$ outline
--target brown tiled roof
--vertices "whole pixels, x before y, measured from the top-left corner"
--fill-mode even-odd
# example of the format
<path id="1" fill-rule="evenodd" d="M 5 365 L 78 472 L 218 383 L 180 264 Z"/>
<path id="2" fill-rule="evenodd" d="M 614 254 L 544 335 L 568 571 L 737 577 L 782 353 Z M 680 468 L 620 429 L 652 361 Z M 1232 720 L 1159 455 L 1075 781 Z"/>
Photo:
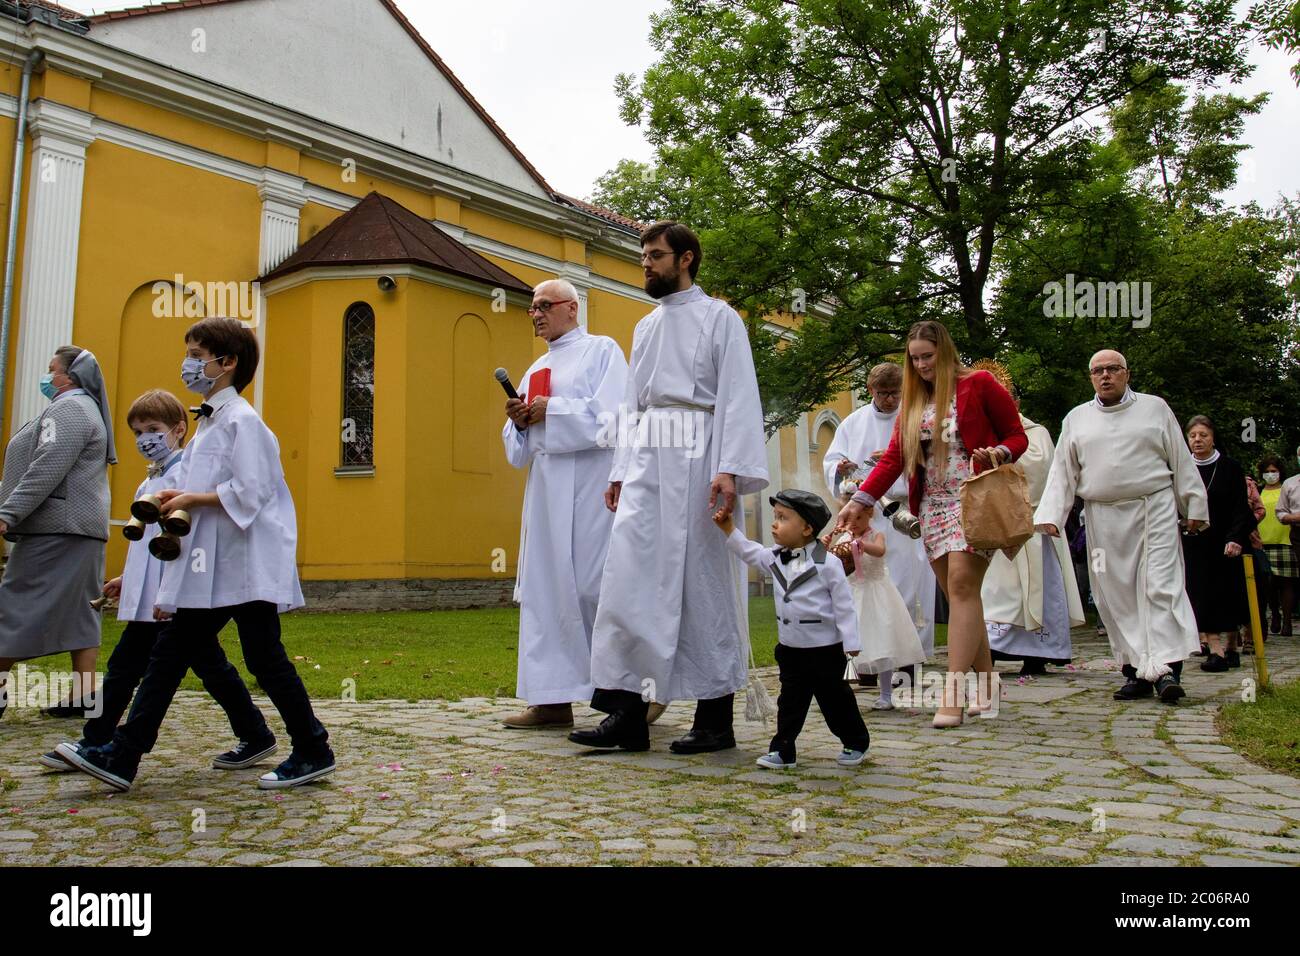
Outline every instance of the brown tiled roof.
<path id="1" fill-rule="evenodd" d="M 638 234 L 644 230 L 647 224 L 642 223 L 613 211 L 564 194 L 556 193 L 556 197 L 565 203 L 589 214 L 623 227 L 630 231 Z"/>
<path id="2" fill-rule="evenodd" d="M 356 206 L 336 219 L 310 239 L 286 261 L 263 277 L 263 282 L 307 268 L 339 266 L 409 264 L 422 266 L 509 291 L 531 294 L 532 288 L 394 200 L 372 191 Z"/>
<path id="3" fill-rule="evenodd" d="M 454 88 L 489 127 L 507 149 L 524 167 L 549 196 L 556 196 L 555 192 L 538 171 L 504 132 L 414 27 L 397 6 L 394 0 L 379 0 L 421 49 L 429 60 L 441 71 Z M 148 15 L 198 7 L 238 2 L 240 0 L 173 0 L 163 3 L 108 12 L 88 18 L 93 22 L 104 22 L 136 16 Z"/>
<path id="4" fill-rule="evenodd" d="M 86 15 L 48 0 L 20 0 L 20 5 L 31 7 L 41 7 L 53 11 L 63 19 L 74 20 L 86 20 L 91 19 Z"/>

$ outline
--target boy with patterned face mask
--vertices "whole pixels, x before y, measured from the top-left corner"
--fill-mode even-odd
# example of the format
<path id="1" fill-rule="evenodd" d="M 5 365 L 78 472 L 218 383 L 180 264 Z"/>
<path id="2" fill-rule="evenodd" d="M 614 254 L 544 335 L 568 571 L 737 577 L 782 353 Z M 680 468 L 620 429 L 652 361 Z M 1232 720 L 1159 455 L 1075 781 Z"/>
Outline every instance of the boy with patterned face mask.
<path id="1" fill-rule="evenodd" d="M 167 622 L 155 614 L 155 602 L 163 571 L 163 563 L 149 553 L 147 536 L 130 543 L 124 573 L 104 584 L 104 597 L 119 599 L 118 619 L 127 623 L 108 664 L 107 673 L 80 742 L 61 745 L 77 753 L 109 743 L 147 669 L 155 645 Z M 150 462 L 146 479 L 136 491 L 135 498 L 159 492 L 177 482 L 187 427 L 184 406 L 168 392 L 153 389 L 137 398 L 128 411 L 126 422 L 136 437 L 137 450 Z M 189 664 L 210 694 L 226 713 L 237 737 L 242 741 L 261 741 L 271 736 L 263 716 L 253 703 L 245 683 L 218 645 L 196 653 Z M 233 751 L 214 758 L 214 767 L 225 770 L 247 767 L 275 751 L 274 739 L 246 753 Z M 41 764 L 55 771 L 72 771 L 75 766 L 56 749 L 39 758 Z"/>
<path id="2" fill-rule="evenodd" d="M 158 493 L 164 515 L 183 510 L 191 515 L 192 527 L 182 559 L 168 564 L 158 590 L 157 605 L 161 612 L 175 612 L 173 621 L 160 636 L 128 720 L 118 728 L 111 743 L 76 754 L 60 745 L 59 752 L 80 769 L 120 791 L 130 789 L 143 755 L 151 750 L 189 661 L 197 653 L 210 654 L 223 628 L 232 620 L 237 624 L 245 663 L 283 719 L 293 744 L 289 758 L 257 781 L 262 789 L 286 788 L 318 780 L 336 769 L 326 730 L 315 715 L 306 690 L 282 643 L 279 614 L 304 605 L 296 564 L 297 532 L 296 513 L 281 463 L 277 439 L 242 393 L 253 382 L 261 355 L 255 333 L 237 320 L 213 317 L 198 322 L 187 331 L 181 377 L 187 388 L 203 396 L 194 437 L 185 450 L 177 480 Z M 242 739 L 236 758 L 274 743 L 268 730 L 261 739 Z"/>

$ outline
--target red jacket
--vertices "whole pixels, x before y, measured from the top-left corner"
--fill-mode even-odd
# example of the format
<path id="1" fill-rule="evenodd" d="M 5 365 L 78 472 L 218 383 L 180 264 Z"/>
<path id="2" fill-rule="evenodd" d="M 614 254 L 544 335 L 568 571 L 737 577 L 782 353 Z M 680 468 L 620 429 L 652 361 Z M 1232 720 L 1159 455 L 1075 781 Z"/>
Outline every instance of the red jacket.
<path id="1" fill-rule="evenodd" d="M 957 431 L 968 453 L 976 449 L 1003 445 L 1010 451 L 1013 462 L 1027 450 L 1028 442 L 1014 400 L 989 372 L 980 370 L 958 379 L 956 385 Z M 860 492 L 870 497 L 873 503 L 891 487 L 902 472 L 903 464 L 899 438 L 900 416 L 896 423 L 887 451 L 860 487 Z M 925 472 L 924 467 L 919 464 L 909 483 L 909 507 L 913 514 L 919 515 Z"/>

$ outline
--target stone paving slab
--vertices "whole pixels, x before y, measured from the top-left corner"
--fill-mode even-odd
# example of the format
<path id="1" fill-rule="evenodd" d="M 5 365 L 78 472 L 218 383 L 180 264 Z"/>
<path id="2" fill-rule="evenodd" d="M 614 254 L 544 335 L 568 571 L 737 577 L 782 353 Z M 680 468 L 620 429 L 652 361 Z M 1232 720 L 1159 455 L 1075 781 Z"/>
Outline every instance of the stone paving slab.
<path id="1" fill-rule="evenodd" d="M 754 767 L 773 729 L 737 719 L 738 750 L 702 756 L 673 756 L 666 745 L 689 727 L 692 705 L 676 702 L 652 729 L 650 753 L 592 753 L 567 742 L 564 731 L 505 731 L 499 721 L 521 705 L 513 700 L 317 702 L 340 761 L 339 771 L 323 783 L 276 794 L 254 788 L 260 768 L 229 772 L 210 769 L 210 757 L 230 744 L 222 713 L 203 694 L 183 692 L 130 793 L 116 794 L 82 774 L 50 773 L 34 758 L 77 733 L 80 725 L 11 709 L 0 724 L 0 865 L 495 865 L 964 865 L 973 866 L 1300 865 L 1300 780 L 1253 765 L 1221 745 L 1213 716 L 1252 673 L 1249 656 L 1243 671 L 1204 675 L 1192 661 L 1184 672 L 1188 698 L 1174 709 L 1150 700 L 1121 704 L 1110 699 L 1120 680 L 1105 644 L 1086 628 L 1075 633 L 1076 665 L 1024 683 L 1006 671 L 999 716 L 936 732 L 925 709 L 866 710 L 873 695 L 858 695 L 873 739 L 868 761 L 854 770 L 833 763 L 839 748 L 814 709 L 800 739 L 798 769 L 775 773 Z M 1274 637 L 1269 643 L 1270 670 L 1280 682 L 1300 676 L 1300 640 Z M 601 716 L 578 707 L 577 726 L 592 726 Z M 775 698 L 776 672 L 769 668 L 762 677 Z M 280 733 L 268 701 L 258 699 Z"/>

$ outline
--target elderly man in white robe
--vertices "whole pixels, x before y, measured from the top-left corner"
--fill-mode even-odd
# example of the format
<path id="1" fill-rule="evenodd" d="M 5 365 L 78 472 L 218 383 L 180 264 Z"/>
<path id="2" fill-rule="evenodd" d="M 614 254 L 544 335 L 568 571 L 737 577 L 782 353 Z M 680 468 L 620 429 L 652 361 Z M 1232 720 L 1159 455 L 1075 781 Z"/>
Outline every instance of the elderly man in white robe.
<path id="1" fill-rule="evenodd" d="M 885 362 L 874 366 L 868 374 L 867 386 L 872 401 L 853 412 L 841 423 L 823 460 L 824 477 L 834 500 L 842 500 L 841 485 L 855 473 L 872 468 L 887 449 L 900 409 L 902 386 L 902 369 L 897 363 Z M 934 612 L 936 581 L 925 555 L 923 543 L 896 529 L 891 520 L 876 509 L 870 523 L 872 529 L 884 534 L 886 541 L 885 561 L 890 578 L 903 598 L 927 658 L 934 655 Z M 893 671 L 887 671 L 879 675 L 880 694 L 876 709 L 889 709 Z M 889 492 L 889 498 L 906 502 L 908 495 L 907 479 L 901 476 Z"/>
<path id="2" fill-rule="evenodd" d="M 530 469 L 525 490 L 514 600 L 520 604 L 517 695 L 527 701 L 528 708 L 504 721 L 507 728 L 530 729 L 573 726 L 572 702 L 591 698 L 590 647 L 612 517 L 602 500 L 615 450 L 603 438 L 608 420 L 615 415 L 626 390 L 627 364 L 619 345 L 610 337 L 591 335 L 578 326 L 578 292 L 567 280 L 550 280 L 537 285 L 529 311 L 536 335 L 547 342 L 547 351 L 527 371 L 521 382 L 522 398 L 506 400 L 507 421 L 501 437 L 511 466 Z M 541 370 L 549 370 L 549 395 L 529 395 L 528 384 Z"/>
<path id="3" fill-rule="evenodd" d="M 733 693 L 745 685 L 748 659 L 747 572 L 713 526 L 713 513 L 720 509 L 743 526 L 741 496 L 762 490 L 768 482 L 762 412 L 747 328 L 734 309 L 693 284 L 702 257 L 698 237 L 681 223 L 659 222 L 642 234 L 646 292 L 661 302 L 635 329 L 626 396 L 606 500 L 614 518 L 592 643 L 593 708 L 610 715 L 595 729 L 571 733 L 570 741 L 599 749 L 648 750 L 648 704 L 690 698 L 698 701 L 692 731 L 670 745 L 675 753 L 701 753 L 733 748 Z"/>
<path id="4" fill-rule="evenodd" d="M 1034 519 L 1036 528 L 1057 537 L 1077 494 L 1084 502 L 1089 551 L 1089 579 L 1100 616 L 1127 682 L 1113 697 L 1124 701 L 1150 697 L 1154 691 L 1163 702 L 1172 704 L 1185 695 L 1180 680 L 1183 661 L 1200 648 L 1196 622 L 1185 588 L 1179 514 L 1183 514 L 1185 533 L 1195 533 L 1208 523 L 1208 503 L 1203 485 L 1173 412 L 1160 397 L 1131 391 L 1126 359 L 1118 351 L 1102 350 L 1088 363 L 1096 398 L 1073 409 L 1064 420 L 1051 471 Z"/>
<path id="5" fill-rule="evenodd" d="M 1038 532 L 1020 548 L 1012 560 L 1000 551 L 991 560 L 981 590 L 987 632 L 993 660 L 1022 660 L 1021 677 L 1045 674 L 1047 664 L 1067 665 L 1072 657 L 1071 627 L 1084 624 L 1086 620 L 1069 549 L 1062 535 L 1054 537 Z M 1020 419 L 1029 443 L 1026 451 L 1016 462 L 1026 476 L 1031 507 L 1039 505 L 1056 451 L 1049 430 L 1020 413 Z M 1016 398 L 1015 386 L 1008 371 L 1001 363 L 982 359 L 972 367 L 989 371 Z"/>

